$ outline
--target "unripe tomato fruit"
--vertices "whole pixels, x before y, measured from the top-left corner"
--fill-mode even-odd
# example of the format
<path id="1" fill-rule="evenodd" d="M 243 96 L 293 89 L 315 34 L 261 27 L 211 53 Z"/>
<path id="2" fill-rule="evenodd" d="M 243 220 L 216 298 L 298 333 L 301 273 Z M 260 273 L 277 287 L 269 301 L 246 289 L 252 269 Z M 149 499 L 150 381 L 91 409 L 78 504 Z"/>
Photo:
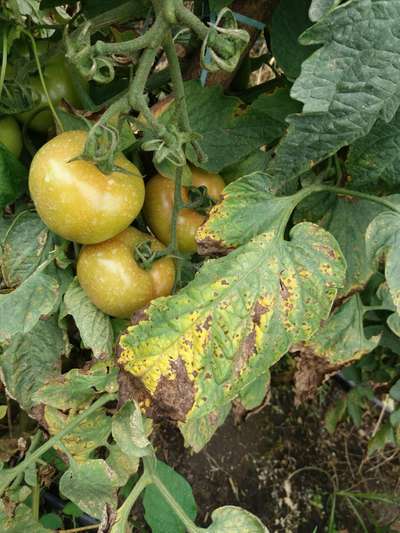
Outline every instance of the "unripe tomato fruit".
<path id="1" fill-rule="evenodd" d="M 171 221 L 173 208 L 175 183 L 170 179 L 157 174 L 148 181 L 146 185 L 146 191 L 144 207 L 144 213 L 147 224 L 155 235 L 162 243 L 167 244 L 170 242 Z M 177 236 L 178 248 L 183 252 L 192 253 L 196 252 L 197 248 L 195 237 L 198 228 L 206 219 L 205 215 L 199 213 L 192 209 L 184 208 L 178 213 L 177 228 Z M 225 185 L 223 179 L 219 175 L 208 173 L 200 169 L 192 168 L 192 184 L 196 187 L 205 186 L 210 197 L 215 201 L 219 201 Z M 189 203 L 190 201 L 187 187 L 182 187 L 181 194 L 182 198 L 185 203 Z"/>
<path id="2" fill-rule="evenodd" d="M 29 175 L 29 189 L 36 208 L 44 223 L 55 233 L 66 239 L 85 244 L 92 244 L 111 238 L 127 228 L 140 212 L 144 199 L 144 183 L 139 170 L 122 153 L 116 157 L 115 164 L 130 173 L 114 172 L 107 175 L 102 173 L 93 162 L 81 160 L 72 161 L 83 152 L 87 134 L 83 131 L 67 131 L 55 137 L 40 148 L 33 158 Z"/>
<path id="3" fill-rule="evenodd" d="M 63 98 L 70 104 L 77 107 L 82 104 L 71 80 L 63 58 L 57 56 L 43 68 L 43 73 L 48 93 L 52 103 L 56 108 L 60 103 Z M 29 128 L 40 133 L 47 133 L 49 129 L 53 126 L 53 117 L 48 105 L 48 101 L 38 74 L 31 78 L 30 85 L 36 95 L 38 95 L 38 101 L 33 109 L 17 115 L 17 119 L 23 123 L 29 122 Z M 42 112 L 37 113 L 40 108 L 44 108 Z"/>
<path id="4" fill-rule="evenodd" d="M 134 257 L 135 246 L 147 240 L 151 240 L 151 247 L 154 252 L 163 248 L 162 244 L 153 237 L 132 227 L 130 227 L 111 239 L 98 244 L 85 246 L 81 249 L 77 265 L 77 274 L 80 285 L 94 305 L 107 314 L 119 318 L 129 318 L 133 312 L 148 304 L 152 299 L 170 294 L 174 285 L 175 275 L 174 261 L 168 257 L 164 257 L 154 262 L 150 270 L 145 270 L 139 266 Z"/>
<path id="5" fill-rule="evenodd" d="M 20 128 L 17 122 L 12 116 L 7 116 L 0 119 L 0 143 L 6 146 L 7 149 L 14 154 L 16 158 L 19 158 L 22 150 L 22 136 Z"/>

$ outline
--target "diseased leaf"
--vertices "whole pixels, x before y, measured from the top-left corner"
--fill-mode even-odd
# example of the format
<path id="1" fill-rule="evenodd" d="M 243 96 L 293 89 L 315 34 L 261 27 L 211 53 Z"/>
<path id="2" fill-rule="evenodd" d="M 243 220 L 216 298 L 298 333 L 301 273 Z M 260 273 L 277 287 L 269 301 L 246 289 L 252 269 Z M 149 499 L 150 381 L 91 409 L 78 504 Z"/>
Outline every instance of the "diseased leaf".
<path id="1" fill-rule="evenodd" d="M 269 369 L 294 344 L 309 339 L 319 327 L 321 319 L 327 319 L 338 288 L 344 280 L 345 264 L 338 246 L 333 237 L 320 227 L 309 223 L 298 224 L 290 231 L 290 241 L 283 240 L 288 212 L 284 210 L 278 231 L 272 230 L 258 236 L 226 257 L 206 262 L 193 281 L 174 296 L 155 300 L 140 315 L 138 324 L 129 327 L 127 334 L 121 336 L 119 362 L 127 371 L 140 380 L 148 396 L 144 406 L 148 406 L 148 411 L 159 410 L 165 415 L 184 424 L 203 417 L 234 400 L 246 387 Z M 188 444 L 192 445 L 190 435 L 185 434 Z"/>
<path id="2" fill-rule="evenodd" d="M 106 460 L 107 465 L 109 466 L 115 475 L 113 477 L 113 486 L 117 488 L 124 486 L 128 481 L 130 477 L 137 472 L 139 465 L 139 458 L 126 455 L 116 444 L 112 444 L 109 449 L 109 454 Z"/>
<path id="3" fill-rule="evenodd" d="M 147 486 L 144 492 L 143 503 L 145 511 L 145 519 L 147 523 L 151 528 L 152 533 L 185 533 L 186 528 L 182 522 L 171 509 L 170 505 L 166 502 L 156 485 Z M 197 508 L 189 483 L 179 474 L 172 468 L 161 461 L 157 461 L 156 466 L 156 474 L 162 483 L 173 496 L 192 521 L 196 518 Z"/>
<path id="4" fill-rule="evenodd" d="M 199 82 L 190 81 L 185 84 L 185 88 L 189 116 L 192 129 L 202 136 L 200 143 L 209 160 L 200 166 L 206 170 L 216 172 L 241 160 L 262 145 L 269 144 L 281 137 L 286 130 L 287 126 L 285 119 L 288 114 L 300 111 L 301 105 L 290 98 L 288 89 L 277 89 L 273 94 L 264 94 L 259 97 L 247 108 L 241 109 L 242 104 L 237 98 L 224 95 L 221 87 L 216 86 L 203 88 Z M 164 123 L 168 123 L 174 118 L 176 104 L 172 103 L 160 118 Z M 193 151 L 189 151 L 187 156 L 195 165 L 198 157 Z"/>
<path id="5" fill-rule="evenodd" d="M 366 136 L 359 139 L 351 145 L 346 164 L 347 170 L 351 176 L 351 188 L 359 190 L 376 191 L 395 192 L 399 190 L 400 180 L 400 113 L 399 110 L 388 124 L 385 120 L 378 119 L 371 130 Z"/>
<path id="6" fill-rule="evenodd" d="M 17 401 L 24 410 L 29 411 L 34 404 L 33 395 L 46 381 L 59 377 L 61 370 L 61 356 L 69 351 L 68 341 L 64 333 L 58 326 L 57 318 L 53 317 L 48 320 L 40 320 L 32 330 L 24 335 L 16 334 L 0 356 L 0 365 L 2 380 L 6 387 L 9 395 Z"/>
<path id="7" fill-rule="evenodd" d="M 254 409 L 260 405 L 263 401 L 267 393 L 269 387 L 270 381 L 270 372 L 265 372 L 267 373 L 263 374 L 241 391 L 240 396 L 240 400 L 245 409 L 249 410 Z"/>
<path id="8" fill-rule="evenodd" d="M 274 177 L 276 189 L 283 193 L 293 191 L 297 185 L 297 177 L 318 162 L 335 153 L 342 147 L 352 143 L 369 132 L 378 118 L 391 121 L 400 103 L 400 0 L 352 0 L 342 4 L 302 34 L 300 42 L 307 45 L 322 44 L 302 65 L 301 74 L 294 83 L 291 93 L 292 97 L 304 103 L 303 112 L 289 118 L 289 131 L 277 149 L 276 156 L 268 170 Z"/>
<path id="9" fill-rule="evenodd" d="M 347 263 L 346 279 L 344 287 L 339 292 L 339 296 L 344 296 L 349 294 L 364 287 L 373 273 L 376 269 L 376 264 L 367 256 L 365 240 L 366 231 L 369 224 L 383 209 L 381 205 L 364 200 L 341 198 L 337 198 L 334 205 L 322 221 L 322 225 L 335 237 L 339 244 Z"/>
<path id="10" fill-rule="evenodd" d="M 202 416 L 194 418 L 182 423 L 178 422 L 178 425 L 186 443 L 190 443 L 191 447 L 195 453 L 199 452 L 212 437 L 217 430 L 225 421 L 231 410 L 231 404 L 228 403 Z"/>
<path id="11" fill-rule="evenodd" d="M 302 63 L 317 47 L 308 47 L 299 43 L 298 38 L 311 24 L 308 14 L 310 4 L 310 0 L 281 0 L 275 10 L 272 18 L 271 31 L 271 38 L 272 52 L 277 61 L 279 67 L 282 69 L 289 80 L 294 80 L 299 76 Z"/>
<path id="12" fill-rule="evenodd" d="M 59 484 L 61 493 L 77 505 L 84 511 L 95 518 L 101 519 L 106 505 L 110 505 L 113 509 L 117 507 L 116 494 L 113 484 L 113 472 L 104 460 L 100 459 L 92 459 L 82 464 L 72 463 L 70 467 L 62 476 Z"/>
<path id="13" fill-rule="evenodd" d="M 96 363 L 88 369 L 73 369 L 65 374 L 57 376 L 55 379 L 48 379 L 46 383 L 33 395 L 33 400 L 35 404 L 42 403 L 63 411 L 70 409 L 82 409 L 93 401 L 97 393 L 106 392 L 115 392 L 118 390 L 117 377 L 118 372 L 115 367 L 109 368 L 105 363 Z"/>
<path id="14" fill-rule="evenodd" d="M 97 410 L 80 423 L 79 426 L 62 438 L 62 442 L 68 451 L 74 458 L 76 462 L 82 463 L 88 460 L 95 449 L 106 444 L 111 431 L 111 417 L 107 416 L 103 410 Z M 48 427 L 50 434 L 53 435 L 60 432 L 71 419 L 74 415 L 67 415 L 50 406 L 46 406 L 44 412 L 44 420 Z M 55 445 L 56 450 L 59 447 Z"/>
<path id="15" fill-rule="evenodd" d="M 22 195 L 26 189 L 27 183 L 27 171 L 17 158 L 2 144 L 0 142 L 0 209 L 15 201 L 18 197 Z"/>
<path id="16" fill-rule="evenodd" d="M 128 457 L 139 458 L 151 454 L 152 451 L 150 443 L 147 437 L 151 432 L 151 426 L 150 421 L 144 421 L 139 407 L 133 401 L 127 401 L 113 417 L 112 422 L 112 433 L 115 440 L 120 448 Z"/>
<path id="17" fill-rule="evenodd" d="M 205 531 L 212 533 L 268 533 L 268 530 L 256 516 L 245 510 L 239 507 L 231 506 L 225 506 L 214 510 L 211 516 L 213 522 Z"/>
<path id="18" fill-rule="evenodd" d="M 28 506 L 22 503 L 18 505 L 13 515 L 8 513 L 3 502 L 0 500 L 0 521 L 2 533 L 23 533 L 27 531 L 31 531 L 35 533 L 49 533 L 49 530 L 44 528 L 40 523 L 33 518 L 32 509 Z"/>
<path id="19" fill-rule="evenodd" d="M 337 5 L 339 4 L 341 0 L 312 0 L 311 5 L 309 11 L 309 17 L 311 21 L 315 22 L 321 18 Z"/>
<path id="20" fill-rule="evenodd" d="M 48 229 L 35 212 L 23 211 L 14 221 L 3 242 L 3 251 L 1 265 L 2 274 L 7 287 L 15 287 L 22 283 L 26 278 L 32 274 L 47 257 L 53 246 L 53 239 Z"/>
<path id="21" fill-rule="evenodd" d="M 228 184 L 237 179 L 255 172 L 263 173 L 271 159 L 272 155 L 272 150 L 266 151 L 258 149 L 253 152 L 240 161 L 223 169 L 220 173 L 226 184 Z"/>
<path id="22" fill-rule="evenodd" d="M 367 256 L 372 260 L 385 258 L 385 274 L 390 293 L 398 313 L 400 313 L 400 195 L 394 195 L 386 198 L 399 208 L 399 212 L 391 211 L 385 211 L 379 214 L 370 224 L 367 229 L 366 236 L 366 242 Z"/>
<path id="23" fill-rule="evenodd" d="M 298 402 L 314 396 L 316 389 L 325 378 L 370 352 L 379 344 L 380 335 L 366 339 L 363 326 L 363 318 L 365 310 L 359 296 L 355 295 L 341 306 L 317 332 L 311 339 L 294 348 L 301 354 L 297 361 L 297 368 L 295 378 L 296 397 Z"/>
<path id="24" fill-rule="evenodd" d="M 39 271 L 37 271 L 24 281 L 18 288 L 11 292 L 6 294 L 0 294 L 0 342 L 6 341 L 16 334 L 25 334 L 32 330 L 41 318 L 52 313 L 59 300 L 59 286 L 56 280 L 52 277 Z"/>
<path id="25" fill-rule="evenodd" d="M 83 344 L 87 348 L 92 349 L 94 357 L 98 358 L 111 355 L 114 341 L 114 337 L 110 318 L 97 308 L 88 298 L 86 294 L 80 286 L 76 277 L 69 287 L 64 297 L 65 313 L 72 315 L 79 330 Z"/>

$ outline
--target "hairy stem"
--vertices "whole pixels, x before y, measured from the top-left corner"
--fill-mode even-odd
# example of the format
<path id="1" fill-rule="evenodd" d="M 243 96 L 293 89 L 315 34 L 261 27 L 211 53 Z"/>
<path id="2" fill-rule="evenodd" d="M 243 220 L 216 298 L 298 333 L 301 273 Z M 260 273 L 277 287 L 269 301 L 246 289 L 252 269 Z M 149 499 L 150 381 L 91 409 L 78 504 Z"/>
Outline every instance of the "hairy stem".
<path id="1" fill-rule="evenodd" d="M 342 187 L 331 186 L 325 185 L 317 185 L 310 188 L 310 192 L 331 192 L 336 194 L 356 197 L 380 204 L 400 214 L 400 208 L 396 206 L 388 200 L 385 199 L 385 198 L 349 189 Z"/>

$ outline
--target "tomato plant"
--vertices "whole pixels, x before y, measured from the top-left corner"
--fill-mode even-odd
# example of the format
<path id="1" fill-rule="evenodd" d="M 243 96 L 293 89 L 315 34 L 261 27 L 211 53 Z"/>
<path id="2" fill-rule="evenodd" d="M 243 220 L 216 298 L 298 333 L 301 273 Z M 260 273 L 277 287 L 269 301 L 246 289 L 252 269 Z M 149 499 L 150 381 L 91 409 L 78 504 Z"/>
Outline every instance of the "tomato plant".
<path id="1" fill-rule="evenodd" d="M 242 488 L 230 477 L 228 490 L 215 492 L 215 505 L 198 514 L 191 487 L 178 473 L 156 458 L 155 451 L 168 460 L 168 431 L 194 453 L 203 450 L 234 409 L 235 421 L 265 406 L 284 364 L 298 403 L 316 397 L 319 386 L 338 371 L 353 389 L 319 415 L 331 434 L 346 417 L 361 427 L 366 409 L 375 420 L 358 433 L 369 437 L 362 464 L 379 451 L 400 446 L 400 189 L 398 148 L 400 141 L 400 2 L 396 0 L 257 0 L 252 2 L 223 0 L 111 2 L 44 0 L 4 1 L 0 23 L 0 235 L 1 239 L 0 334 L 0 523 L 4 531 L 63 529 L 76 531 L 83 516 L 95 527 L 114 533 L 131 530 L 137 499 L 142 498 L 145 522 L 155 532 L 264 533 L 283 521 L 254 505 L 249 513 Z M 312 527 L 335 530 L 335 503 L 343 498 L 363 532 L 377 525 L 361 504 L 366 500 L 398 505 L 397 496 L 380 498 L 338 489 L 336 475 L 319 470 L 333 483 L 328 505 L 320 497 L 321 522 Z M 291 480 L 298 472 L 287 457 L 287 477 L 282 487 L 264 488 L 259 475 L 257 502 L 279 495 L 278 512 L 308 507 L 292 503 Z M 224 458 L 229 474 L 239 446 L 230 432 Z M 62 510 L 50 513 L 47 502 L 56 498 Z M 380 415 L 371 414 L 370 402 L 381 407 Z M 218 470 L 213 461 L 210 446 L 203 456 Z M 350 468 L 353 489 L 357 469 Z M 351 519 L 341 529 L 355 528 Z M 240 507 L 232 506 L 232 490 Z M 340 464 L 350 462 L 348 450 Z"/>
<path id="2" fill-rule="evenodd" d="M 105 176 L 92 162 L 78 159 L 83 149 L 87 137 L 84 131 L 72 131 L 60 134 L 41 147 L 34 157 L 30 170 L 29 181 L 30 192 L 36 208 L 41 218 L 52 231 L 65 238 L 79 243 L 90 244 L 103 241 L 116 235 L 128 226 L 140 212 L 144 197 L 144 187 L 142 178 L 137 168 L 121 154 L 116 159 L 117 170 Z"/>
<path id="3" fill-rule="evenodd" d="M 160 175 L 156 175 L 149 180 L 146 185 L 146 191 L 144 207 L 144 213 L 147 223 L 154 234 L 165 244 L 169 244 L 170 240 L 172 214 L 174 202 L 174 183 L 169 179 Z M 178 212 L 177 227 L 177 236 L 178 248 L 184 252 L 193 253 L 197 250 L 197 246 L 195 238 L 197 230 L 206 219 L 205 215 L 198 212 L 194 209 L 188 208 L 183 208 Z M 222 193 L 225 185 L 223 180 L 220 176 L 202 171 L 199 169 L 191 168 L 192 187 L 205 187 L 207 190 L 207 195 L 215 202 L 219 202 L 222 197 Z M 181 193 L 181 198 L 185 204 L 190 204 L 190 197 L 188 188 L 182 186 Z"/>
<path id="4" fill-rule="evenodd" d="M 148 242 L 151 243 L 151 251 L 158 251 L 164 247 L 156 240 L 134 228 L 130 227 L 111 239 L 97 244 L 83 247 L 79 255 L 77 266 L 77 274 L 79 282 L 91 301 L 106 314 L 121 318 L 128 318 L 137 310 L 145 306 L 152 300 L 161 296 L 168 296 L 173 288 L 175 276 L 174 264 L 172 258 L 164 257 L 153 263 L 149 270 L 143 269 L 134 258 L 135 246 Z"/>

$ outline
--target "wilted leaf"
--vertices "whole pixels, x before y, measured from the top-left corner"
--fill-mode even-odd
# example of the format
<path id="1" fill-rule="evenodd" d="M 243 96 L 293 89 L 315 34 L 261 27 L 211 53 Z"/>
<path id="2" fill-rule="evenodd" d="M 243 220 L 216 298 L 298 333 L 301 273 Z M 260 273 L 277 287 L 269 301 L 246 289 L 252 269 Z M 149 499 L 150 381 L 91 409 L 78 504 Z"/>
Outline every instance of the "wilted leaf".
<path id="1" fill-rule="evenodd" d="M 385 258 L 385 274 L 387 282 L 393 301 L 398 313 L 400 313 L 400 195 L 394 195 L 386 198 L 399 208 L 399 212 L 389 211 L 385 211 L 378 215 L 369 225 L 366 234 L 366 244 L 367 254 L 370 260 Z"/>
<path id="2" fill-rule="evenodd" d="M 376 268 L 375 262 L 370 260 L 367 256 L 365 240 L 366 231 L 369 224 L 384 208 L 378 204 L 364 200 L 337 198 L 334 205 L 322 222 L 323 226 L 335 237 L 342 251 L 347 263 L 346 279 L 344 287 L 338 292 L 341 297 L 349 294 L 364 287 Z"/>
<path id="3" fill-rule="evenodd" d="M 86 462 L 90 457 L 92 452 L 98 447 L 105 445 L 111 432 L 111 417 L 107 416 L 103 410 L 97 410 L 85 419 L 72 431 L 62 438 L 62 443 L 77 462 Z M 48 427 L 50 434 L 54 435 L 58 433 L 70 422 L 74 415 L 67 416 L 51 406 L 46 406 L 44 412 L 44 420 Z"/>
<path id="4" fill-rule="evenodd" d="M 151 431 L 150 421 L 144 421 L 140 409 L 133 401 L 127 401 L 116 414 L 112 417 L 112 433 L 116 442 L 124 453 L 129 457 L 135 457 L 139 458 L 150 454 L 152 450 L 148 438 L 147 438 Z"/>
<path id="5" fill-rule="evenodd" d="M 139 458 L 131 456 L 129 456 L 122 451 L 118 445 L 112 444 L 109 448 L 109 454 L 106 460 L 106 462 L 115 475 L 113 477 L 113 486 L 118 488 L 124 486 L 128 481 L 131 475 L 135 474 L 137 472 L 139 465 Z"/>
<path id="6" fill-rule="evenodd" d="M 379 117 L 388 122 L 393 118 L 400 102 L 400 2 L 396 0 L 353 0 L 341 4 L 304 33 L 299 40 L 303 45 L 322 44 L 320 48 L 303 62 L 301 74 L 294 83 L 291 93 L 292 97 L 304 103 L 303 112 L 288 119 L 290 124 L 287 136 L 283 139 L 269 168 L 269 172 L 274 176 L 276 189 L 285 192 L 296 189 L 298 176 L 320 161 L 333 154 L 339 149 L 352 143 L 369 132 Z"/>
<path id="7" fill-rule="evenodd" d="M 32 330 L 41 318 L 52 313 L 59 300 L 59 286 L 56 280 L 52 277 L 42 272 L 37 271 L 28 278 L 15 290 L 7 294 L 0 294 L 0 342 L 8 340 L 13 336 L 17 334 L 25 334 Z"/>
<path id="8" fill-rule="evenodd" d="M 13 202 L 26 190 L 27 182 L 27 171 L 17 158 L 3 145 L 0 142 L 0 209 Z"/>
<path id="9" fill-rule="evenodd" d="M 271 33 L 271 38 L 272 52 L 277 61 L 278 66 L 283 70 L 288 79 L 293 80 L 297 78 L 300 73 L 302 63 L 315 49 L 315 47 L 308 47 L 299 43 L 298 38 L 311 24 L 308 14 L 310 4 L 310 0 L 281 0 L 275 10 L 272 18 Z"/>
<path id="10" fill-rule="evenodd" d="M 338 309 L 311 339 L 294 348 L 301 353 L 297 361 L 297 369 L 295 377 L 296 395 L 298 402 L 314 396 L 316 389 L 324 379 L 341 368 L 353 362 L 372 350 L 379 344 L 380 335 L 366 339 L 363 326 L 363 317 L 366 309 L 362 304 L 359 296 L 355 295 Z"/>
<path id="11" fill-rule="evenodd" d="M 186 528 L 181 521 L 172 510 L 170 506 L 165 500 L 155 484 L 147 486 L 144 492 L 143 503 L 145 511 L 145 519 L 148 525 L 151 527 L 152 533 L 185 533 Z M 196 519 L 197 509 L 196 503 L 193 496 L 191 487 L 185 479 L 172 468 L 161 461 L 157 461 L 156 466 L 156 475 L 189 517 L 192 520 Z"/>
<path id="12" fill-rule="evenodd" d="M 70 467 L 63 475 L 60 480 L 60 490 L 62 494 L 76 504 L 84 511 L 95 518 L 101 519 L 106 505 L 110 505 L 115 508 L 117 506 L 116 493 L 113 484 L 113 473 L 105 461 L 101 459 L 92 459 L 82 464 L 72 463 Z"/>
<path id="13" fill-rule="evenodd" d="M 0 356 L 0 366 L 2 379 L 10 396 L 14 398 L 19 403 L 21 407 L 27 411 L 31 409 L 34 403 L 33 394 L 49 380 L 59 377 L 61 370 L 61 355 L 68 352 L 68 342 L 64 333 L 58 326 L 57 318 L 53 317 L 48 320 L 40 320 L 30 332 L 24 335 L 20 334 L 16 335 Z"/>
<path id="14" fill-rule="evenodd" d="M 53 247 L 53 240 L 49 231 L 37 214 L 29 211 L 23 211 L 14 221 L 3 242 L 3 252 L 1 266 L 3 276 L 7 287 L 14 287 L 20 284 L 38 268 L 40 264 L 44 262 Z"/>
<path id="15" fill-rule="evenodd" d="M 42 403 L 61 410 L 65 411 L 69 409 L 81 409 L 91 402 L 99 392 L 114 392 L 118 389 L 117 378 L 118 373 L 116 368 L 110 368 L 103 363 L 96 363 L 87 369 L 72 369 L 67 374 L 59 375 L 54 379 L 48 379 L 46 383 L 33 395 L 33 400 L 35 404 Z"/>
<path id="16" fill-rule="evenodd" d="M 378 119 L 369 133 L 351 145 L 346 165 L 347 169 L 351 177 L 351 188 L 361 190 L 395 192 L 399 190 L 400 178 L 400 113 L 399 110 L 388 124 L 385 120 Z"/>
<path id="17" fill-rule="evenodd" d="M 130 326 L 126 335 L 121 336 L 119 363 L 142 382 L 148 396 L 147 405 L 151 403 L 149 411 L 159 411 L 170 418 L 186 423 L 204 417 L 232 401 L 251 383 L 268 370 L 293 344 L 309 339 L 319 327 L 320 321 L 328 316 L 333 301 L 344 277 L 345 267 L 340 251 L 334 238 L 322 228 L 309 223 L 300 224 L 291 229 L 289 242 L 283 239 L 288 211 L 283 211 L 279 231 L 272 230 L 259 236 L 223 258 L 206 262 L 193 281 L 174 296 L 155 300 L 141 315 L 143 319 L 136 325 Z M 187 443 L 191 445 L 191 436 L 185 431 Z"/>
<path id="18" fill-rule="evenodd" d="M 28 506 L 22 503 L 18 505 L 13 515 L 9 515 L 6 511 L 4 504 L 1 500 L 0 503 L 0 521 L 2 533 L 22 533 L 29 531 L 36 533 L 49 533 L 49 530 L 44 528 L 40 523 L 33 518 L 32 509 Z"/>
<path id="19" fill-rule="evenodd" d="M 256 516 L 245 510 L 239 507 L 231 506 L 226 506 L 217 509 L 211 514 L 212 523 L 205 531 L 212 533 L 268 533 L 268 530 Z"/>
<path id="20" fill-rule="evenodd" d="M 84 346 L 93 350 L 94 357 L 102 357 L 111 355 L 113 345 L 114 337 L 110 318 L 97 308 L 88 298 L 86 294 L 80 286 L 78 280 L 75 278 L 69 287 L 64 297 L 65 313 L 72 315 L 79 330 Z"/>

